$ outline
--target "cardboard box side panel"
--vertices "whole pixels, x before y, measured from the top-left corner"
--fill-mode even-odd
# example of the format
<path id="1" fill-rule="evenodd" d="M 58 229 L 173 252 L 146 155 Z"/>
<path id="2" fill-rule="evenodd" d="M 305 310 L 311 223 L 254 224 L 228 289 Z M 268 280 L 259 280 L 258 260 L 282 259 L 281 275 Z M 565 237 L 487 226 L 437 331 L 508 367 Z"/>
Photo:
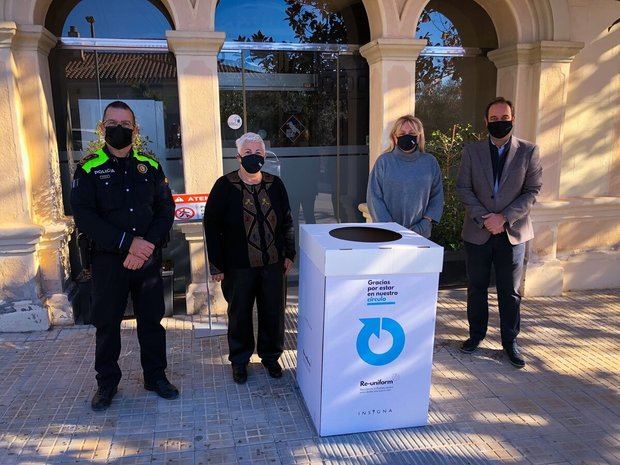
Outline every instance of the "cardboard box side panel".
<path id="1" fill-rule="evenodd" d="M 321 416 L 321 393 L 323 354 L 324 306 L 325 278 L 303 249 L 300 253 L 300 275 L 302 279 L 299 284 L 299 299 L 297 351 L 297 380 L 311 417 L 318 432 Z"/>

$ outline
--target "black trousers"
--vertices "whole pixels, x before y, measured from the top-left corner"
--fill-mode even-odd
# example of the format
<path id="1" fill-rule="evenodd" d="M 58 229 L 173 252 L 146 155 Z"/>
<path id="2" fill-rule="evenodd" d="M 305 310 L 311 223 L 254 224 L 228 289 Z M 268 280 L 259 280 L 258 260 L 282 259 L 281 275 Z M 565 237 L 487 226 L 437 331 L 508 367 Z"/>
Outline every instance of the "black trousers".
<path id="1" fill-rule="evenodd" d="M 501 340 L 503 345 L 509 344 L 515 340 L 520 330 L 520 308 L 521 296 L 519 292 L 523 269 L 525 250 L 525 243 L 512 245 L 509 241 L 506 233 L 491 236 L 486 243 L 481 245 L 465 242 L 466 264 L 468 278 L 467 301 L 467 313 L 469 325 L 470 339 L 481 340 L 486 336 L 489 312 L 488 305 L 488 290 L 492 264 L 494 267 L 500 318 Z"/>
<path id="2" fill-rule="evenodd" d="M 163 292 L 163 283 L 160 271 L 161 263 L 161 251 L 156 250 L 153 255 L 140 270 L 131 271 L 123 267 L 124 255 L 97 253 L 92 256 L 92 275 L 93 283 L 92 306 L 92 320 L 96 330 L 96 346 L 95 365 L 97 383 L 101 387 L 117 386 L 122 376 L 118 361 L 121 349 L 121 341 L 120 326 L 126 307 L 128 295 L 131 294 L 135 314 L 137 321 L 137 333 L 140 346 L 140 354 L 145 382 L 152 383 L 165 377 L 166 362 L 166 339 L 165 330 L 160 323 L 165 311 Z"/>
<path id="3" fill-rule="evenodd" d="M 258 327 L 257 352 L 262 361 L 276 361 L 282 355 L 284 342 L 285 281 L 284 268 L 282 263 L 275 264 L 261 267 L 230 270 L 224 273 L 224 279 L 222 283 L 222 289 L 224 296 L 228 303 L 228 330 L 229 360 L 234 364 L 248 364 L 255 347 L 253 324 L 253 308 L 255 300 L 257 305 Z"/>

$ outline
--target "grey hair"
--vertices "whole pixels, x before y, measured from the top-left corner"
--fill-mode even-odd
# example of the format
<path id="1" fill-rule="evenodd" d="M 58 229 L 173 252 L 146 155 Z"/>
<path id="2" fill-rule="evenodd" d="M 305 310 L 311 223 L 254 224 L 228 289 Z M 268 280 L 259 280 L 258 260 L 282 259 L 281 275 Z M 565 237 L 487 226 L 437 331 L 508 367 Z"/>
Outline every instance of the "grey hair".
<path id="1" fill-rule="evenodd" d="M 263 149 L 265 149 L 265 144 L 261 136 L 255 133 L 251 132 L 247 132 L 235 141 L 238 152 L 240 153 L 242 149 L 246 142 L 261 142 L 263 146 Z"/>

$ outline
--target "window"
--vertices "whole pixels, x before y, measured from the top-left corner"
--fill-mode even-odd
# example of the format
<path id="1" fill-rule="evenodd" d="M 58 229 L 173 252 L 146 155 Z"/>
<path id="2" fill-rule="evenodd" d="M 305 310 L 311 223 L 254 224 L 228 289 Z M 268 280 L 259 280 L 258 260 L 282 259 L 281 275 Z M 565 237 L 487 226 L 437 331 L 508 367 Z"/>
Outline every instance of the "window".
<path id="1" fill-rule="evenodd" d="M 366 14 L 362 2 L 342 2 L 318 0 L 222 0 L 217 7 L 215 21 L 217 31 L 226 31 L 228 40 L 232 41 L 251 42 L 321 43 L 340 44 L 366 44 L 370 36 Z"/>
<path id="2" fill-rule="evenodd" d="M 46 20 L 46 28 L 56 36 L 69 37 L 91 37 L 91 27 L 86 18 L 90 17 L 94 18 L 93 28 L 95 37 L 106 38 L 138 39 L 165 39 L 165 31 L 174 29 L 173 23 L 165 7 L 159 1 L 139 0 L 54 0 L 49 8 Z"/>
<path id="3" fill-rule="evenodd" d="M 65 213 L 71 215 L 69 197 L 75 164 L 84 156 L 100 146 L 102 137 L 96 129 L 106 105 L 114 100 L 123 100 L 134 110 L 139 127 L 143 150 L 157 156 L 168 178 L 173 192 L 184 193 L 184 185 L 179 104 L 175 56 L 169 52 L 163 39 L 167 30 L 173 29 L 171 19 L 160 2 L 145 0 L 64 0 L 53 0 L 46 21 L 46 27 L 56 35 L 62 35 L 58 45 L 51 51 L 49 59 Z M 173 261 L 175 269 L 175 289 L 185 292 L 185 278 L 189 276 L 188 247 L 181 233 L 173 229 L 170 244 L 164 251 L 164 259 Z M 70 244 L 72 276 L 75 280 L 81 269 L 76 243 L 74 239 Z M 116 39 L 97 43 L 91 37 L 90 24 L 85 17 L 94 18 L 94 36 L 98 39 Z M 161 46 L 153 47 L 153 42 L 162 42 Z"/>
<path id="4" fill-rule="evenodd" d="M 431 0 L 423 11 L 416 29 L 416 37 L 428 39 L 428 48 L 418 59 L 416 66 L 416 115 L 422 119 L 429 133 L 434 130 L 450 131 L 455 124 L 471 124 L 477 130 L 484 130 L 483 114 L 486 103 L 496 95 L 496 67 L 485 55 L 491 50 L 497 48 L 497 39 L 492 21 L 486 12 L 473 0 L 455 2 L 447 0 Z"/>

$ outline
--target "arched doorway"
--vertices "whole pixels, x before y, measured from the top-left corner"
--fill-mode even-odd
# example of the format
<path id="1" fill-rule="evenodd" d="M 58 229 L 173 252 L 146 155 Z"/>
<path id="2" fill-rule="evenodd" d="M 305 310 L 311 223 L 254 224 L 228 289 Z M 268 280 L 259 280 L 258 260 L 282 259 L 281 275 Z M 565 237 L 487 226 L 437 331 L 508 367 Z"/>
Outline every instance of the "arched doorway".
<path id="1" fill-rule="evenodd" d="M 497 35 L 491 19 L 483 8 L 474 1 L 432 0 L 427 4 L 420 17 L 416 30 L 416 38 L 428 39 L 428 45 L 417 60 L 416 67 L 416 113 L 430 130 L 450 131 L 455 124 L 470 125 L 477 131 L 484 130 L 483 115 L 486 103 L 495 96 L 497 72 L 495 66 L 486 56 L 488 52 L 498 47 Z"/>
<path id="2" fill-rule="evenodd" d="M 243 0 L 221 0 L 216 11 L 215 30 L 226 32 L 228 39 L 218 58 L 224 173 L 236 169 L 234 141 L 245 131 L 258 132 L 266 140 L 267 146 L 278 158 L 280 173 L 288 189 L 295 223 L 350 222 L 364 221 L 356 206 L 365 200 L 368 171 L 369 78 L 367 61 L 358 54 L 359 45 L 369 42 L 370 30 L 362 1 Z M 241 126 L 228 123 L 232 115 L 241 116 Z"/>
<path id="3" fill-rule="evenodd" d="M 171 19 L 161 2 L 154 0 L 109 0 L 104 3 L 96 0 L 53 0 L 48 10 L 45 26 L 59 38 L 58 45 L 50 53 L 49 60 L 65 214 L 72 215 L 69 199 L 71 180 L 77 162 L 84 156 L 102 146 L 102 135 L 97 133 L 96 128 L 106 105 L 114 100 L 123 100 L 134 109 L 141 136 L 140 149 L 158 157 L 174 192 L 184 192 L 179 103 L 175 57 L 167 49 L 164 32 L 174 28 Z M 171 240 L 164 252 L 166 267 L 174 266 L 177 291 L 185 293 L 185 279 L 189 275 L 188 246 L 182 234 L 173 230 Z M 86 261 L 84 250 L 80 253 L 75 233 L 70 244 L 71 276 L 79 285 L 88 279 L 83 269 Z M 79 299 L 73 304 L 77 321 L 88 321 L 88 315 L 84 312 L 80 315 Z"/>
<path id="4" fill-rule="evenodd" d="M 416 28 L 416 38 L 428 39 L 428 44 L 416 62 L 416 115 L 424 121 L 427 143 L 427 150 L 437 158 L 443 171 L 445 201 L 444 212 L 441 222 L 433 228 L 432 240 L 445 247 L 445 265 L 440 281 L 442 286 L 460 285 L 465 282 L 465 265 L 462 250 L 461 232 L 463 217 L 462 205 L 456 195 L 455 182 L 463 143 L 483 137 L 486 131 L 484 124 L 484 113 L 487 102 L 496 96 L 497 71 L 494 64 L 487 58 L 487 53 L 498 47 L 498 39 L 492 20 L 484 9 L 476 1 L 432 0 L 425 5 Z"/>

